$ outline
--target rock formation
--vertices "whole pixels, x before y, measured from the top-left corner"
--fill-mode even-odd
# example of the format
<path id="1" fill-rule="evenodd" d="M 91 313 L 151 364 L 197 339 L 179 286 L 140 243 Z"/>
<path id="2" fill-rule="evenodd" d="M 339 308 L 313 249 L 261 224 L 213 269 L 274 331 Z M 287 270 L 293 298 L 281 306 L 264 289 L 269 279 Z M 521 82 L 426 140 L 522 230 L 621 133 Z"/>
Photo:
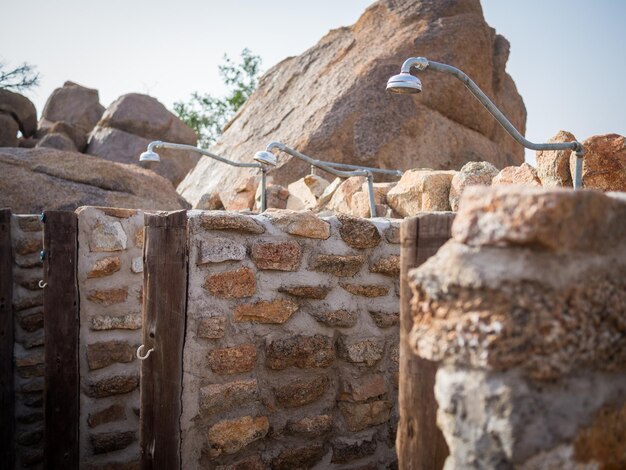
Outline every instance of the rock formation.
<path id="1" fill-rule="evenodd" d="M 257 90 L 228 125 L 222 137 L 212 150 L 236 161 L 248 161 L 271 140 L 279 140 L 315 157 L 341 162 L 402 169 L 425 167 L 448 170 L 458 169 L 469 160 L 486 160 L 500 168 L 523 162 L 523 149 L 513 141 L 457 79 L 434 72 L 422 73 L 424 92 L 414 97 L 389 95 L 385 90 L 387 79 L 398 72 L 403 61 L 410 56 L 420 55 L 454 65 L 467 72 L 495 102 L 522 133 L 525 129 L 526 111 L 512 79 L 505 71 L 509 50 L 509 43 L 485 23 L 479 0 L 436 1 L 432 0 L 401 0 L 390 2 L 381 0 L 369 7 L 354 26 L 332 30 L 316 45 L 299 56 L 286 59 L 268 71 L 261 79 Z M 179 192 L 195 206 L 203 195 L 220 189 L 223 201 L 228 198 L 227 192 L 250 173 L 244 169 L 238 171 L 203 157 L 196 167 L 179 186 Z M 278 168 L 272 172 L 275 183 L 285 186 L 306 174 L 308 167 L 304 162 L 281 155 Z"/>
<path id="2" fill-rule="evenodd" d="M 4 207 L 10 207 L 15 213 L 38 213 L 44 210 L 73 210 L 82 205 L 168 210 L 175 210 L 184 208 L 188 205 L 175 191 L 170 182 L 155 173 L 134 166 L 116 163 L 78 153 L 45 148 L 28 149 L 16 148 L 0 148 L 0 200 Z"/>
<path id="3" fill-rule="evenodd" d="M 139 156 L 151 141 L 159 140 L 196 146 L 197 135 L 177 117 L 166 109 L 158 100 L 146 95 L 131 93 L 122 96 L 108 107 L 90 136 L 86 152 L 108 160 L 124 163 L 137 164 Z M 143 163 L 142 166 L 148 168 L 165 177 L 176 186 L 195 165 L 200 157 L 196 152 L 159 150 L 162 160 L 156 163 Z"/>

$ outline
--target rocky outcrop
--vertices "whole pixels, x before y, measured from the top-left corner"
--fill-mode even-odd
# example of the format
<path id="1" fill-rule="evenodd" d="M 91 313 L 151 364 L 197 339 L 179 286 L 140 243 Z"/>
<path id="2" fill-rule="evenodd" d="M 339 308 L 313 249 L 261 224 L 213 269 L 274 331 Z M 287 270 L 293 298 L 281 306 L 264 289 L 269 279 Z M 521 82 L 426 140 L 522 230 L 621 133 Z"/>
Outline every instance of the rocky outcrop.
<path id="1" fill-rule="evenodd" d="M 389 95 L 385 90 L 387 79 L 398 71 L 406 57 L 421 55 L 457 66 L 469 74 L 494 101 L 520 131 L 524 133 L 526 114 L 522 100 L 505 68 L 509 50 L 509 43 L 485 23 L 479 1 L 400 0 L 392 2 L 380 0 L 369 7 L 354 26 L 332 30 L 316 45 L 299 56 L 286 59 L 268 71 L 260 80 L 258 88 L 226 128 L 224 134 L 212 150 L 237 161 L 248 161 L 271 140 L 279 140 L 309 155 L 339 162 L 403 169 L 426 167 L 437 169 L 458 169 L 469 160 L 486 160 L 500 168 L 523 162 L 523 149 L 514 142 L 458 80 L 435 72 L 422 73 L 424 92 L 415 97 Z M 224 193 L 237 186 L 238 181 L 249 174 L 246 169 L 236 170 L 204 157 L 179 186 L 179 192 L 195 206 L 203 194 L 219 190 Z M 286 186 L 308 173 L 308 164 L 281 154 L 278 168 L 272 171 L 274 183 Z"/>
<path id="2" fill-rule="evenodd" d="M 166 109 L 157 99 L 146 95 L 131 93 L 120 97 L 108 107 L 90 136 L 86 152 L 111 161 L 139 165 L 139 156 L 151 141 L 159 140 L 196 146 L 197 135 L 177 117 Z M 148 168 L 170 180 L 176 186 L 197 162 L 199 158 L 198 153 L 176 150 L 157 150 L 162 157 L 161 162 L 151 163 L 142 163 L 141 166 Z"/>
<path id="3" fill-rule="evenodd" d="M 37 127 L 37 118 L 35 106 L 29 99 L 17 93 L 2 89 L 0 89 L 0 112 L 11 116 L 17 124 L 20 131 L 24 137 L 30 137 L 35 134 Z M 3 146 L 1 142 L 0 146 Z"/>
<path id="4" fill-rule="evenodd" d="M 186 207 L 184 200 L 177 194 L 169 181 L 149 171 L 133 166 L 115 163 L 78 153 L 44 148 L 29 149 L 15 148 L 1 148 L 0 153 L 0 199 L 5 206 L 10 207 L 15 213 L 38 213 L 44 210 L 73 210 L 83 205 L 169 210 L 181 209 Z"/>

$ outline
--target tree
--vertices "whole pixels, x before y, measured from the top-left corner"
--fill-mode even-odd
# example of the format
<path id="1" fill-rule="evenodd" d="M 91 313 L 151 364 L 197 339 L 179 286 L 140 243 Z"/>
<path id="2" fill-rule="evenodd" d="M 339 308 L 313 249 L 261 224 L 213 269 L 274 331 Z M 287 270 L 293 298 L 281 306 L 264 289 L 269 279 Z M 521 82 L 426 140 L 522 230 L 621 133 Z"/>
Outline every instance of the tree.
<path id="1" fill-rule="evenodd" d="M 200 146 L 209 147 L 221 135 L 223 128 L 244 103 L 256 88 L 260 74 L 261 58 L 246 48 L 241 53 L 241 62 L 237 64 L 224 54 L 223 63 L 218 66 L 219 74 L 229 90 L 226 96 L 222 98 L 215 97 L 209 94 L 193 93 L 187 102 L 174 102 L 174 111 L 178 116 L 182 120 L 198 134 Z"/>
<path id="2" fill-rule="evenodd" d="M 35 71 L 35 67 L 25 62 L 19 66 L 13 69 L 8 69 L 7 66 L 4 62 L 0 62 L 0 89 L 20 91 L 20 92 L 38 86 L 40 77 L 38 72 Z"/>

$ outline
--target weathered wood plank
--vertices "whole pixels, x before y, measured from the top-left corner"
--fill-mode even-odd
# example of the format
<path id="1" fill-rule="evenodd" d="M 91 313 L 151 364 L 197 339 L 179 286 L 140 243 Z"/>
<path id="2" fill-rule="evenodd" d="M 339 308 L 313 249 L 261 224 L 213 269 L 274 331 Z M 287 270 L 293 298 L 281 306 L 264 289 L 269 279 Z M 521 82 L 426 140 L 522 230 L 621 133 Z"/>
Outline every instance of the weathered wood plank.
<path id="1" fill-rule="evenodd" d="M 434 395 L 434 387 L 437 364 L 414 355 L 409 344 L 409 334 L 413 325 L 410 302 L 412 295 L 409 287 L 407 275 L 410 270 L 420 265 L 436 252 L 450 237 L 450 229 L 454 217 L 454 213 L 425 213 L 404 221 L 401 226 L 401 281 L 400 289 L 401 297 L 400 320 L 400 356 L 399 405 L 400 415 L 396 444 L 400 468 L 414 470 L 438 470 L 442 468 L 449 453 L 444 437 L 436 424 L 436 416 L 437 406 Z"/>
<path id="2" fill-rule="evenodd" d="M 44 277 L 47 284 L 44 290 L 45 379 L 44 402 L 44 456 L 45 468 L 79 469 L 79 364 L 78 359 L 79 337 L 79 300 L 76 274 L 77 266 L 77 218 L 75 212 L 53 211 L 46 211 L 44 227 Z"/>
<path id="3" fill-rule="evenodd" d="M 12 301 L 13 275 L 12 245 L 11 238 L 11 209 L 0 209 L 0 461 L 7 465 L 7 468 L 13 468 L 14 454 L 14 384 L 13 367 L 14 327 Z"/>
<path id="4" fill-rule="evenodd" d="M 141 404 L 140 427 L 141 469 L 180 469 L 180 425 L 182 382 L 182 359 L 186 317 L 187 277 L 187 219 L 186 210 L 165 214 L 146 214 L 144 234 L 144 272 L 143 333 L 144 355 L 150 348 L 155 349 L 141 364 Z"/>

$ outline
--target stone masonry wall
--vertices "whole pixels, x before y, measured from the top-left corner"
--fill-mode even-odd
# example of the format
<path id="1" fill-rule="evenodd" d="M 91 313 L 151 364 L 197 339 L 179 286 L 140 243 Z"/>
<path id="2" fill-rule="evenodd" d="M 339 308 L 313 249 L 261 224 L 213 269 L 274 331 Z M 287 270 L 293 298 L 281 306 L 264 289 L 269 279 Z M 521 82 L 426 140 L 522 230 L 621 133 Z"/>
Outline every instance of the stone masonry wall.
<path id="1" fill-rule="evenodd" d="M 341 216 L 322 219 L 310 214 L 276 210 L 253 216 L 219 211 L 190 211 L 189 216 L 189 276 L 187 326 L 184 351 L 182 437 L 182 468 L 278 468 L 392 468 L 396 461 L 394 446 L 397 417 L 399 248 L 398 223 L 382 219 L 365 220 Z"/>
<path id="2" fill-rule="evenodd" d="M 436 380 L 435 394 L 439 405 L 438 420 L 451 452 L 445 468 L 545 469 L 550 468 L 626 468 L 626 199 L 623 193 L 605 194 L 588 190 L 537 189 L 520 187 L 466 188 L 452 229 L 453 239 L 424 264 L 411 272 L 414 326 L 410 337 L 416 354 L 441 363 Z"/>
<path id="3" fill-rule="evenodd" d="M 15 342 L 14 350 L 15 372 L 15 435 L 16 449 L 15 468 L 42 468 L 43 456 L 43 402 L 44 370 L 43 291 L 38 284 L 43 278 L 43 265 L 40 255 L 43 245 L 43 227 L 37 215 L 12 215 L 11 230 L 14 263 L 13 272 L 13 299 Z"/>
<path id="4" fill-rule="evenodd" d="M 142 253 L 143 243 L 143 213 L 136 210 L 87 207 L 78 209 L 78 279 L 80 299 L 80 342 L 79 353 L 81 393 L 80 402 L 80 453 L 81 469 L 138 468 L 139 450 L 139 364 L 134 352 L 141 342 L 141 321 L 143 273 Z"/>

